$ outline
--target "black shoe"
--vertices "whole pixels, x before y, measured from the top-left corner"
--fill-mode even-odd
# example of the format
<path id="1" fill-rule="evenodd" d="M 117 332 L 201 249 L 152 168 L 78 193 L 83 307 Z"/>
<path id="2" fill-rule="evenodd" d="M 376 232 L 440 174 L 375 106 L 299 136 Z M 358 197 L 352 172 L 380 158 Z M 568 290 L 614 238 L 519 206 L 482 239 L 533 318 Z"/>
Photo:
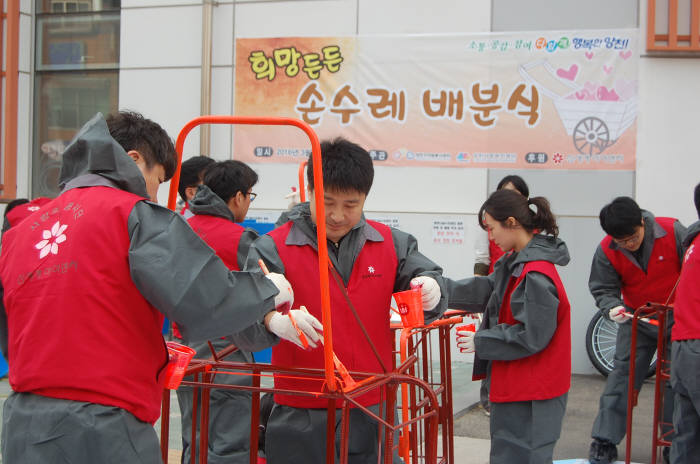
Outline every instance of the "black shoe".
<path id="1" fill-rule="evenodd" d="M 589 452 L 589 459 L 591 464 L 609 464 L 617 460 L 618 455 L 616 445 L 606 440 L 602 440 L 595 437 L 591 444 Z"/>
<path id="2" fill-rule="evenodd" d="M 670 464 L 670 447 L 664 447 L 662 454 L 665 464 Z"/>

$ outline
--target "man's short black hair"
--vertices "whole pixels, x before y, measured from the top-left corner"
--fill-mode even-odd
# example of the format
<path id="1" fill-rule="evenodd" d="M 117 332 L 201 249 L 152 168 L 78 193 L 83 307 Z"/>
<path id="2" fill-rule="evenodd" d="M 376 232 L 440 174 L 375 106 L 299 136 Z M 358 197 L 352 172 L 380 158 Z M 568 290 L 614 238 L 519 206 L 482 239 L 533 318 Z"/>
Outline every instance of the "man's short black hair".
<path id="1" fill-rule="evenodd" d="M 177 160 L 176 152 L 171 139 L 162 127 L 152 120 L 145 118 L 139 113 L 128 111 L 120 111 L 107 115 L 106 120 L 111 136 L 127 151 L 136 150 L 142 155 L 148 168 L 152 168 L 155 163 L 163 166 L 165 173 L 165 180 L 171 179 L 175 172 Z"/>
<path id="2" fill-rule="evenodd" d="M 208 186 L 211 190 L 226 203 L 240 191 L 245 195 L 258 182 L 258 176 L 256 172 L 243 162 L 235 160 L 226 160 L 228 161 L 217 162 L 206 170 L 203 181 L 204 185 Z"/>
<path id="3" fill-rule="evenodd" d="M 198 185 L 202 182 L 205 171 L 217 162 L 213 159 L 206 156 L 195 156 L 188 159 L 182 163 L 178 188 L 178 192 L 183 202 L 187 201 L 185 190 L 189 187 L 194 187 Z"/>
<path id="4" fill-rule="evenodd" d="M 339 137 L 333 140 L 321 142 L 323 179 L 324 189 L 343 192 L 352 191 L 368 194 L 372 186 L 374 173 L 372 160 L 368 152 L 362 147 L 343 138 Z M 307 171 L 307 180 L 309 190 L 313 191 L 313 158 L 309 156 Z"/>
<path id="5" fill-rule="evenodd" d="M 699 220 L 700 218 L 700 183 L 698 183 L 695 188 L 694 191 L 694 202 L 698 216 Z"/>
<path id="6" fill-rule="evenodd" d="M 628 237 L 636 232 L 636 228 L 642 224 L 642 213 L 640 208 L 636 202 L 630 197 L 622 196 L 616 198 L 610 203 L 606 205 L 601 209 L 599 217 L 601 226 L 606 233 L 615 238 L 623 238 Z"/>

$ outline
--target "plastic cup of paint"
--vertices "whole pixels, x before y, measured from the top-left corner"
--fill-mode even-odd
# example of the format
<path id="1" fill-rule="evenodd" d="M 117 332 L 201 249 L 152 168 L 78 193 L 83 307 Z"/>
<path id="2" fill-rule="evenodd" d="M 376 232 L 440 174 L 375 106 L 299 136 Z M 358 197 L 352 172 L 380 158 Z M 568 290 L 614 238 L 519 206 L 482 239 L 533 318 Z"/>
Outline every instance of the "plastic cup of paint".
<path id="1" fill-rule="evenodd" d="M 400 292 L 394 293 L 393 296 L 396 302 L 399 314 L 401 318 L 404 328 L 412 328 L 424 325 L 424 316 L 422 304 L 422 291 L 420 287 L 417 287 L 412 289 Z"/>
<path id="2" fill-rule="evenodd" d="M 166 367 L 165 380 L 165 388 L 174 390 L 178 388 L 184 376 L 187 366 L 197 351 L 187 346 L 172 342 L 166 342 L 169 355 L 169 361 Z"/>
<path id="3" fill-rule="evenodd" d="M 459 337 L 459 332 L 476 332 L 476 327 L 474 323 L 470 324 L 459 326 L 455 328 L 456 330 L 457 337 Z M 462 348 L 460 348 L 460 352 L 464 353 L 466 350 Z"/>

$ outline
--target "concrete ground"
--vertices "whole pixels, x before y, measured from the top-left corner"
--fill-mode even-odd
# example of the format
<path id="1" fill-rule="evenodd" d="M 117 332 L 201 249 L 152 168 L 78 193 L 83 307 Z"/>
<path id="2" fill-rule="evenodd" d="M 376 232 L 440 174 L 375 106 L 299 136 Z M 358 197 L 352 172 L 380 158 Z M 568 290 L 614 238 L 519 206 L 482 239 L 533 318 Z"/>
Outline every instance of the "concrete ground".
<path id="1" fill-rule="evenodd" d="M 454 407 L 456 413 L 454 438 L 457 462 L 461 464 L 488 464 L 489 448 L 489 424 L 488 419 L 479 408 L 474 406 L 478 401 L 479 383 L 470 381 L 471 365 L 465 362 L 463 367 L 458 365 L 453 369 Z M 561 437 L 555 449 L 555 459 L 572 463 L 583 464 L 588 461 L 568 461 L 587 457 L 590 440 L 590 430 L 597 412 L 598 400 L 604 386 L 604 378 L 598 375 L 590 376 L 574 375 Z M 639 404 L 634 413 L 635 420 L 633 432 L 632 461 L 639 463 L 651 463 L 651 432 L 653 393 L 654 385 L 648 380 L 639 396 Z M 179 463 L 180 437 L 180 416 L 174 392 L 171 398 L 171 430 L 169 440 L 171 450 L 169 464 Z M 0 380 L 0 407 L 11 391 L 7 379 Z M 620 459 L 624 461 L 624 440 L 618 448 Z M 156 430 L 160 431 L 160 426 L 156 423 Z"/>
<path id="2" fill-rule="evenodd" d="M 590 441 L 591 428 L 597 413 L 598 401 L 605 384 L 605 378 L 599 375 L 573 375 L 572 385 L 568 398 L 568 402 L 561 435 L 554 452 L 554 460 L 562 460 L 587 458 Z M 471 440 L 463 443 L 479 453 L 479 457 L 465 456 L 465 460 L 458 462 L 481 464 L 488 462 L 489 420 L 480 408 L 474 407 L 457 414 L 455 422 L 455 443 L 462 443 L 460 438 L 464 437 Z M 653 380 L 647 380 L 639 396 L 638 406 L 634 409 L 634 418 L 631 457 L 633 462 L 642 463 L 651 463 L 652 410 L 654 387 Z M 618 445 L 619 460 L 625 460 L 625 440 Z M 486 446 L 486 458 L 482 460 L 482 448 Z"/>

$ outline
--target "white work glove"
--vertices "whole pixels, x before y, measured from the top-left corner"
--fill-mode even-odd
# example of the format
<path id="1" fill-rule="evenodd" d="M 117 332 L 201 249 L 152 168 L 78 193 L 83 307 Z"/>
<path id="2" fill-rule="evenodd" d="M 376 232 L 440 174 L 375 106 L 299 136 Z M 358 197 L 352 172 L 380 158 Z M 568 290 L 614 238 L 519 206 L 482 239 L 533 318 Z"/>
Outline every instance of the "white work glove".
<path id="1" fill-rule="evenodd" d="M 457 331 L 457 345 L 461 350 L 462 352 L 469 353 L 473 353 L 475 350 L 475 344 L 474 340 L 475 336 L 475 332 L 471 331 Z"/>
<path id="2" fill-rule="evenodd" d="M 632 315 L 626 312 L 624 306 L 616 306 L 609 311 L 609 318 L 616 323 L 621 324 L 628 322 L 632 316 Z"/>
<path id="3" fill-rule="evenodd" d="M 289 341 L 304 349 L 299 334 L 293 325 L 289 314 L 293 315 L 299 329 L 306 337 L 310 349 L 315 348 L 321 337 L 319 333 L 323 331 L 323 326 L 314 316 L 303 310 L 292 310 L 286 315 L 276 311 L 266 323 L 267 329 L 282 339 Z"/>
<path id="4" fill-rule="evenodd" d="M 284 275 L 277 273 L 271 273 L 264 275 L 273 282 L 280 292 L 274 297 L 275 308 L 285 313 L 291 309 L 294 299 L 294 294 L 291 285 Z"/>
<path id="5" fill-rule="evenodd" d="M 424 311 L 430 311 L 434 309 L 440 301 L 441 295 L 440 287 L 435 279 L 425 276 L 421 276 L 411 279 L 410 284 L 411 288 L 421 287 L 422 291 L 422 303 Z"/>

